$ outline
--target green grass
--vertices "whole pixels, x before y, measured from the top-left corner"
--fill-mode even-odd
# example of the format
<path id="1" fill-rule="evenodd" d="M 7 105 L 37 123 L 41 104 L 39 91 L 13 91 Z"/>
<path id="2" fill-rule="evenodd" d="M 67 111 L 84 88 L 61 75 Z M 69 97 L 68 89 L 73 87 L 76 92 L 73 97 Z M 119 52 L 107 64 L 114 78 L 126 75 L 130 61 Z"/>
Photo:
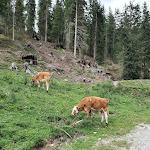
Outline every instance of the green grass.
<path id="1" fill-rule="evenodd" d="M 112 136 L 121 136 L 131 131 L 135 125 L 142 122 L 146 123 L 150 123 L 150 102 L 145 102 L 146 99 L 150 99 L 150 88 L 148 84 L 144 84 L 139 83 L 135 84 L 122 84 L 116 88 L 112 86 L 111 82 L 95 84 L 79 84 L 63 82 L 53 77 L 50 84 L 49 93 L 46 92 L 46 87 L 43 89 L 38 89 L 37 86 L 31 86 L 30 81 L 33 78 L 23 72 L 13 72 L 6 70 L 0 70 L 0 148 L 4 148 L 8 150 L 17 149 L 22 150 L 29 149 L 33 147 L 41 147 L 45 145 L 45 139 L 52 138 L 59 136 L 67 137 L 64 130 L 72 137 L 74 137 L 75 133 L 87 137 L 76 140 L 72 140 L 72 144 L 67 149 L 92 149 L 93 144 L 94 145 L 98 138 L 104 138 Z M 72 116 L 71 114 L 72 108 L 80 102 L 85 96 L 97 96 L 107 98 L 110 100 L 109 111 L 114 113 L 113 115 L 109 114 L 109 127 L 105 128 L 105 123 L 100 125 L 101 118 L 99 114 L 93 114 L 93 121 L 87 120 L 84 111 L 77 116 Z M 83 119 L 83 121 L 73 128 L 69 129 L 69 125 L 79 119 Z M 149 83 L 149 80 L 146 81 Z"/>

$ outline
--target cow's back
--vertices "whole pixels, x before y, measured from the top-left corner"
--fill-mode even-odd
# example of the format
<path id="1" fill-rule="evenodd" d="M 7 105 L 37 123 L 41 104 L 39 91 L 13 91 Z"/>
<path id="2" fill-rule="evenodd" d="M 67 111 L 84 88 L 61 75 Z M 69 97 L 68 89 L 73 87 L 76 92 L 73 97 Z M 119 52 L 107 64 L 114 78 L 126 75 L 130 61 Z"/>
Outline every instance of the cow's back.
<path id="1" fill-rule="evenodd" d="M 90 97 L 86 97 L 81 101 L 80 105 L 85 105 L 92 108 L 96 110 L 99 110 L 103 108 L 104 109 L 108 107 L 109 101 L 108 99 L 98 97 L 92 96 Z"/>
<path id="2" fill-rule="evenodd" d="M 51 77 L 51 73 L 47 72 L 38 72 L 36 76 L 36 78 L 40 80 L 45 79 L 47 79 Z"/>
<path id="3" fill-rule="evenodd" d="M 92 108 L 95 109 L 102 109 L 100 108 L 104 109 L 108 107 L 109 101 L 108 99 L 96 97 L 92 97 Z"/>

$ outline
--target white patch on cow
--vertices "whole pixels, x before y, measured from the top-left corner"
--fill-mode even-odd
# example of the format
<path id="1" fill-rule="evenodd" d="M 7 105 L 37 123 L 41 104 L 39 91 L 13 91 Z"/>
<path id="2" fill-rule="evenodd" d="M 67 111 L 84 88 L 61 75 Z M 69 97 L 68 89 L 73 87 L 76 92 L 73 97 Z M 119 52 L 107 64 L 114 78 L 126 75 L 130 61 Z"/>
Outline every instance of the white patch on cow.
<path id="1" fill-rule="evenodd" d="M 91 99 L 90 100 L 91 102 Z"/>
<path id="2" fill-rule="evenodd" d="M 97 109 L 95 109 L 91 107 L 91 110 L 95 111 L 99 111 L 97 112 L 102 111 L 104 112 L 104 109 L 103 108 Z"/>
<path id="3" fill-rule="evenodd" d="M 107 112 L 104 112 L 106 121 L 107 125 L 108 123 L 108 116 Z"/>
<path id="4" fill-rule="evenodd" d="M 77 113 L 79 112 L 77 108 L 77 106 L 74 106 L 73 110 L 72 108 L 72 115 L 78 114 Z M 75 114 L 74 113 L 75 111 Z"/>
<path id="5" fill-rule="evenodd" d="M 103 113 L 105 112 L 102 112 L 101 117 L 101 123 L 103 123 L 105 114 Z"/>
<path id="6" fill-rule="evenodd" d="M 87 110 L 87 108 L 84 108 L 85 113 Z"/>
<path id="7" fill-rule="evenodd" d="M 45 79 L 41 79 L 40 82 L 45 82 Z"/>

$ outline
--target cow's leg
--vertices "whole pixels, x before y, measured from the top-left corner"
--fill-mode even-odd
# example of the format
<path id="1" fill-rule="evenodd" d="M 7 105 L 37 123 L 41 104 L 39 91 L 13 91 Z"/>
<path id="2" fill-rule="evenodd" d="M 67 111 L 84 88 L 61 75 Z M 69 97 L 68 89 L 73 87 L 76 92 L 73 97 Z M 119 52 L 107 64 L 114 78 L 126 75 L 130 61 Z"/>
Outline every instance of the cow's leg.
<path id="1" fill-rule="evenodd" d="M 49 88 L 49 83 L 46 81 L 47 93 Z"/>
<path id="2" fill-rule="evenodd" d="M 101 125 L 103 123 L 105 115 L 103 110 L 101 113 Z"/>
<path id="3" fill-rule="evenodd" d="M 86 112 L 87 116 L 87 120 L 89 116 L 89 111 L 87 110 Z"/>
<path id="4" fill-rule="evenodd" d="M 44 83 L 42 83 L 42 88 L 44 88 Z"/>
<path id="5" fill-rule="evenodd" d="M 36 81 L 38 82 L 38 88 L 40 88 L 40 81 Z"/>
<path id="6" fill-rule="evenodd" d="M 89 111 L 91 118 L 92 121 L 92 114 L 91 110 Z"/>
<path id="7" fill-rule="evenodd" d="M 104 111 L 106 122 L 106 126 L 108 126 L 108 111 Z"/>

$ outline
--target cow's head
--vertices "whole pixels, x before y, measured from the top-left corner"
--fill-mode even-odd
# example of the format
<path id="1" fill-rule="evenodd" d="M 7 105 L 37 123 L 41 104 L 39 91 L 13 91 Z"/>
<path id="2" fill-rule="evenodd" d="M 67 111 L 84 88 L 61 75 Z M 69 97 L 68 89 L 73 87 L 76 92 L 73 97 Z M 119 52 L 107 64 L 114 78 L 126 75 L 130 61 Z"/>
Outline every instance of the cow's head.
<path id="1" fill-rule="evenodd" d="M 79 107 L 78 106 L 74 106 L 74 108 L 72 110 L 72 115 L 77 115 L 79 112 Z"/>
<path id="2" fill-rule="evenodd" d="M 33 78 L 31 81 L 31 84 L 34 85 L 34 83 L 38 83 L 36 82 L 38 81 Z"/>

